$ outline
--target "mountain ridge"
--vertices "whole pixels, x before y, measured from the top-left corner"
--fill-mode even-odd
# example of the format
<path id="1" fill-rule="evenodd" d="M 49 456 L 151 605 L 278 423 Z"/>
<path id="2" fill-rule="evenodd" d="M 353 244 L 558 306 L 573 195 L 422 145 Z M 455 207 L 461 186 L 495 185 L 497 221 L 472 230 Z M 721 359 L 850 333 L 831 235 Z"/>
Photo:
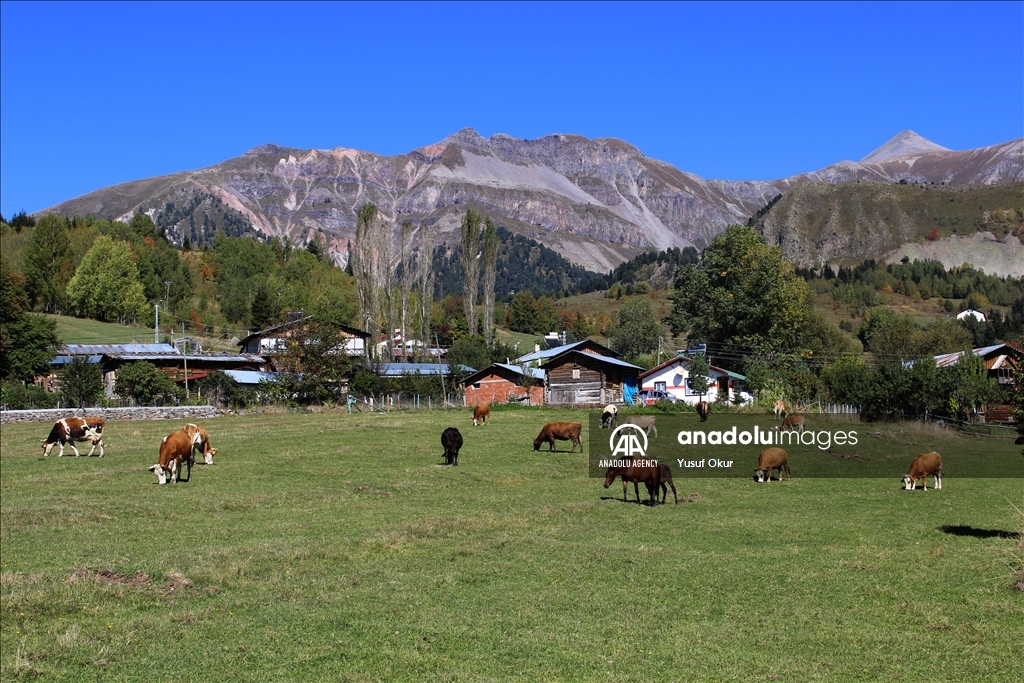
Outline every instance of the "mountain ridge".
<path id="1" fill-rule="evenodd" d="M 435 242 L 453 241 L 464 209 L 472 207 L 518 233 L 536 239 L 586 268 L 605 272 L 642 250 L 706 245 L 729 224 L 742 223 L 775 196 L 807 183 L 857 180 L 994 184 L 1024 180 L 1024 138 L 966 152 L 948 150 L 910 131 L 902 131 L 858 162 L 842 161 L 818 170 L 772 181 L 708 180 L 646 155 L 626 141 L 558 133 L 526 141 L 499 133 L 487 138 L 467 127 L 440 140 L 402 154 L 385 156 L 346 147 L 298 149 L 267 143 L 213 166 L 115 185 L 60 203 L 38 213 L 91 214 L 126 220 L 139 211 L 147 213 L 179 244 L 186 238 L 200 244 L 224 222 L 238 232 L 242 219 L 262 237 L 288 237 L 299 246 L 322 234 L 335 263 L 346 265 L 358 207 L 370 200 L 397 225 L 406 219 L 436 233 Z"/>

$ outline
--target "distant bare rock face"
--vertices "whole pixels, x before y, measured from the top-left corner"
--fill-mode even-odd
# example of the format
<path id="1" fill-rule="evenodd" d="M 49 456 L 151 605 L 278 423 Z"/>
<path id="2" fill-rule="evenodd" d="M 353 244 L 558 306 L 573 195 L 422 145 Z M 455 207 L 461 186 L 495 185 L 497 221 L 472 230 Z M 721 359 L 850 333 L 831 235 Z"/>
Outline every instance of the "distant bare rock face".
<path id="1" fill-rule="evenodd" d="M 45 211 L 63 215 L 88 214 L 124 219 L 145 211 L 180 245 L 186 236 L 194 243 L 206 243 L 217 233 L 287 237 L 299 246 L 322 234 L 335 263 L 346 265 L 358 208 L 370 200 L 398 226 L 405 220 L 438 233 L 436 242 L 453 239 L 462 214 L 470 206 L 518 233 L 537 239 L 584 267 L 605 272 L 645 248 L 704 246 L 731 224 L 744 222 L 776 195 L 810 183 L 862 180 L 993 184 L 1024 179 L 1024 140 L 965 152 L 949 151 L 906 130 L 859 162 L 843 162 L 814 172 L 776 181 L 709 181 L 648 157 L 628 143 L 608 138 L 592 140 L 576 135 L 551 135 L 527 141 L 500 134 L 485 138 L 468 128 L 435 143 L 392 158 L 346 148 L 301 150 L 265 145 L 212 167 L 117 185 L 60 204 Z M 861 227 L 860 232 L 831 240 L 856 245 L 876 234 Z M 795 252 L 811 250 L 811 245 L 797 245 L 801 235 L 788 231 Z"/>

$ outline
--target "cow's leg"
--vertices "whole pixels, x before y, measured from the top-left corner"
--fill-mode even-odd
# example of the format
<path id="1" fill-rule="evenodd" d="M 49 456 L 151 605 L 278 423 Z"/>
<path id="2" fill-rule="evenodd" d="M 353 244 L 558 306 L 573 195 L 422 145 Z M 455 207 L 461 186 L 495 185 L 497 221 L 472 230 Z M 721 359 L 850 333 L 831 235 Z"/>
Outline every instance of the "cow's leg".
<path id="1" fill-rule="evenodd" d="M 100 452 L 99 456 L 101 459 L 104 455 L 104 445 L 102 439 L 102 438 L 98 441 L 98 444 L 100 448 Z"/>
<path id="2" fill-rule="evenodd" d="M 634 486 L 636 502 L 641 505 L 641 499 L 639 495 L 638 480 L 633 480 Z"/>
<path id="3" fill-rule="evenodd" d="M 628 483 L 625 477 L 622 478 L 623 492 L 623 498 L 624 502 L 628 502 L 628 488 L 627 490 Z"/>
<path id="4" fill-rule="evenodd" d="M 937 472 L 935 474 L 935 489 L 937 490 L 941 490 L 942 486 L 941 475 L 941 473 Z"/>
<path id="5" fill-rule="evenodd" d="M 178 475 L 178 459 L 173 459 L 169 461 L 170 473 L 170 479 L 171 483 L 177 483 Z"/>
<path id="6" fill-rule="evenodd" d="M 678 498 L 676 489 L 672 480 L 669 480 L 668 483 L 671 488 L 673 492 L 674 499 L 676 506 L 678 503 Z M 666 498 L 667 496 L 667 491 L 666 493 Z"/>

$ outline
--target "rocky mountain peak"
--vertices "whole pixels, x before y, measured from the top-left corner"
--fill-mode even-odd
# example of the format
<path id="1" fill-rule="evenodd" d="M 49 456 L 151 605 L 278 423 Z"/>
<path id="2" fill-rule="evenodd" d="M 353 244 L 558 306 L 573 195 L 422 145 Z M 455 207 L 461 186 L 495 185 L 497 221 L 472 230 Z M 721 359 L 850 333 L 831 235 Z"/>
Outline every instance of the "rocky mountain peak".
<path id="1" fill-rule="evenodd" d="M 881 146 L 862 159 L 860 163 L 879 163 L 893 159 L 937 152 L 947 152 L 951 150 L 930 141 L 911 130 L 904 130 L 897 134 Z"/>

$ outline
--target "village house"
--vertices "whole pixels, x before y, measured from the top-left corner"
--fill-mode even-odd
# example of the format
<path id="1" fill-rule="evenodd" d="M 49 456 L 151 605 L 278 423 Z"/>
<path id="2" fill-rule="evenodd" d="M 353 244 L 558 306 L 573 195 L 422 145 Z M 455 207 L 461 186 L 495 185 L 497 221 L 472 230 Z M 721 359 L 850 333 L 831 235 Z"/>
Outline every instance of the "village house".
<path id="1" fill-rule="evenodd" d="M 641 390 L 661 390 L 681 401 L 694 405 L 701 401 L 715 402 L 721 399 L 745 404 L 752 402 L 753 397 L 747 388 L 745 376 L 711 365 L 708 374 L 708 391 L 702 395 L 692 389 L 688 367 L 691 359 L 680 355 L 640 374 Z"/>
<path id="2" fill-rule="evenodd" d="M 1002 343 L 989 346 L 972 349 L 970 353 L 983 359 L 989 377 L 1002 387 L 1012 387 L 1015 369 L 1024 368 L 1024 348 L 1014 343 Z M 993 405 L 985 407 L 984 418 L 986 422 L 1012 423 L 1015 421 L 1012 409 L 1009 405 Z M 941 368 L 956 365 L 964 355 L 963 351 L 934 356 L 936 367 Z M 914 362 L 909 360 L 908 365 Z"/>
<path id="3" fill-rule="evenodd" d="M 490 366 L 474 373 L 463 380 L 465 405 L 472 406 L 521 401 L 529 405 L 544 405 L 544 384 L 545 372 L 537 368 L 501 363 L 495 363 Z"/>
<path id="4" fill-rule="evenodd" d="M 546 372 L 545 391 L 545 403 L 551 405 L 588 406 L 601 406 L 611 403 L 623 403 L 626 397 L 636 385 L 638 375 L 644 369 L 614 357 L 603 355 L 578 347 L 564 352 L 544 362 L 540 368 Z"/>
<path id="5" fill-rule="evenodd" d="M 312 316 L 297 316 L 290 320 L 250 334 L 237 342 L 243 354 L 258 354 L 267 359 L 262 371 L 280 371 L 274 359 L 286 351 L 288 341 L 307 325 Z M 344 338 L 344 353 L 351 357 L 365 356 L 369 334 L 357 328 L 340 324 L 335 326 Z"/>

